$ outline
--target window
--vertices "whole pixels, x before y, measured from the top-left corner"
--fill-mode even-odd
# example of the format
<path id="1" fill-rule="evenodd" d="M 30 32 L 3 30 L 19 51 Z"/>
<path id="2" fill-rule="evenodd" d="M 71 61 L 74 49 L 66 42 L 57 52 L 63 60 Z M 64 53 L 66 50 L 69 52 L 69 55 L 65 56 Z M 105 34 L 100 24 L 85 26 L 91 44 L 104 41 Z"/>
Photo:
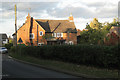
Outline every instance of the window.
<path id="1" fill-rule="evenodd" d="M 53 37 L 63 37 L 63 33 L 53 33 Z"/>
<path id="2" fill-rule="evenodd" d="M 61 37 L 63 37 L 63 33 L 61 33 Z"/>
<path id="3" fill-rule="evenodd" d="M 57 33 L 57 37 L 63 37 L 63 33 Z"/>
<path id="4" fill-rule="evenodd" d="M 34 33 L 30 33 L 30 39 L 34 39 Z"/>
<path id="5" fill-rule="evenodd" d="M 38 46 L 43 46 L 44 45 L 43 41 L 42 43 L 38 43 Z"/>
<path id="6" fill-rule="evenodd" d="M 43 36 L 43 32 L 41 31 L 39 32 L 40 36 Z"/>
<path id="7" fill-rule="evenodd" d="M 57 37 L 61 37 L 61 33 L 57 33 Z"/>
<path id="8" fill-rule="evenodd" d="M 69 41 L 69 45 L 73 45 L 74 44 L 73 41 Z"/>
<path id="9" fill-rule="evenodd" d="M 53 33 L 53 37 L 56 37 L 56 33 Z"/>

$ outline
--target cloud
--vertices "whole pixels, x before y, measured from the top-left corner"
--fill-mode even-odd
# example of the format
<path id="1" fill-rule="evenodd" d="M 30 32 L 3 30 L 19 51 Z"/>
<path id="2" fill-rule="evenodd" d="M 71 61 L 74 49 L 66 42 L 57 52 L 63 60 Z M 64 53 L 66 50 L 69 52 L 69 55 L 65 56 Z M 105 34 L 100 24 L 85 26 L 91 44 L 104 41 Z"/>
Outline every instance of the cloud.
<path id="1" fill-rule="evenodd" d="M 29 12 L 31 16 L 36 19 L 68 19 L 68 18 L 71 12 L 73 14 L 74 20 L 76 27 L 80 29 L 84 29 L 86 25 L 86 23 L 90 23 L 90 22 L 95 16 L 100 22 L 104 22 L 106 21 L 111 22 L 115 16 L 116 17 L 117 17 L 118 9 L 118 1 L 120 0 L 109 0 L 111 1 L 105 0 L 90 0 L 92 1 L 86 0 L 56 0 L 52 2 L 38 2 L 40 1 L 36 2 L 35 1 L 30 2 L 26 1 L 27 2 L 8 2 L 0 3 L 3 6 L 0 6 L 0 16 L 2 16 L 2 19 L 0 19 L 0 26 L 0 32 L 5 32 L 5 30 L 8 34 L 12 34 L 14 31 L 14 17 L 15 19 L 14 10 L 14 5 L 17 4 L 17 13 L 18 25 L 22 25 L 25 21 L 26 17 L 28 13 Z M 4 29 L 2 26 L 5 26 Z"/>

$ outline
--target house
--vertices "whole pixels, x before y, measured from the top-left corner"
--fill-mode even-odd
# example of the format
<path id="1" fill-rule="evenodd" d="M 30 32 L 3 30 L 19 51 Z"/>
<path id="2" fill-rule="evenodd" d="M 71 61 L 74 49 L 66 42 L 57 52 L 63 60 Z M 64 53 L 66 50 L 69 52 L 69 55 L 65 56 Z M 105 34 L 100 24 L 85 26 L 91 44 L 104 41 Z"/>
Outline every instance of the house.
<path id="1" fill-rule="evenodd" d="M 57 20 L 41 19 L 34 19 L 33 16 L 32 18 L 28 12 L 28 17 L 27 15 L 25 23 L 17 30 L 17 44 L 19 44 L 32 45 L 36 46 L 45 44 L 49 45 L 60 44 L 77 44 L 77 31 L 75 26 L 74 24 L 73 17 L 71 14 L 70 17 L 66 20 Z M 16 36 L 15 32 L 13 35 L 13 39 L 15 39 L 15 34 Z M 21 41 L 20 43 L 18 42 Z"/>
<path id="2" fill-rule="evenodd" d="M 6 34 L 0 34 L 0 46 L 1 46 L 8 43 L 8 38 Z"/>
<path id="3" fill-rule="evenodd" d="M 107 36 L 107 39 L 104 39 L 104 41 L 106 45 L 115 45 L 119 43 L 120 39 L 120 27 L 116 26 L 112 26 L 109 33 L 105 36 Z"/>

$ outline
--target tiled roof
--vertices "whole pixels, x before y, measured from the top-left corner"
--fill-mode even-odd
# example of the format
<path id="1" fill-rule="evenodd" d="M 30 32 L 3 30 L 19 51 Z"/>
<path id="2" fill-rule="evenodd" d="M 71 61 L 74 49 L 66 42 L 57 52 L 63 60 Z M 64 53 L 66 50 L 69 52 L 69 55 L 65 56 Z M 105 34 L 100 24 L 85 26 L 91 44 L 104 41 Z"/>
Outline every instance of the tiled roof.
<path id="1" fill-rule="evenodd" d="M 77 32 L 76 28 L 74 24 L 74 22 L 69 22 L 69 20 L 49 20 L 39 19 L 35 19 L 37 23 L 38 22 L 41 26 L 42 28 L 43 26 L 43 30 L 44 28 L 46 32 L 58 32 L 56 33 L 61 32 L 59 33 L 64 32 L 69 32 L 67 31 L 72 32 Z"/>

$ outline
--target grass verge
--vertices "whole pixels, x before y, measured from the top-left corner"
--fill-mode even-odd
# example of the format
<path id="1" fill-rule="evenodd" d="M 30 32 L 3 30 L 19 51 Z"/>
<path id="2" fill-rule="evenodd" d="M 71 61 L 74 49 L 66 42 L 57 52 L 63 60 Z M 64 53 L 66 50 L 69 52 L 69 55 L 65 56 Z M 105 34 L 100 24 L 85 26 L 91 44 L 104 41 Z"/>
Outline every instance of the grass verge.
<path id="1" fill-rule="evenodd" d="M 108 78 L 118 78 L 118 70 L 114 70 L 104 69 L 93 67 L 82 65 L 80 65 L 69 63 L 59 61 L 49 60 L 39 59 L 34 57 L 28 56 L 19 55 L 14 53 L 10 53 L 10 56 L 14 57 L 14 58 L 28 62 L 35 63 L 33 64 L 38 64 L 43 66 L 53 68 L 54 69 L 55 68 L 56 69 L 63 70 L 71 72 L 80 74 L 89 75 L 93 77 Z"/>

